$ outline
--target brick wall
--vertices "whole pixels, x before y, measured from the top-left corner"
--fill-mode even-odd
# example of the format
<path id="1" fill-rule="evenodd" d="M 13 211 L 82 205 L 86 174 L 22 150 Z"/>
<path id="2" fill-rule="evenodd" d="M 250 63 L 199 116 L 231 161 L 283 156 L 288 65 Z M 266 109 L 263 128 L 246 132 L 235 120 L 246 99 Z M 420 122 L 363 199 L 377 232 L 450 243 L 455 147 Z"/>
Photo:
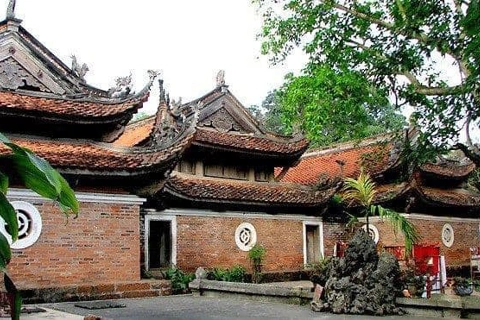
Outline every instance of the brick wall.
<path id="1" fill-rule="evenodd" d="M 439 244 L 441 255 L 445 255 L 447 266 L 456 266 L 469 265 L 470 254 L 469 247 L 480 246 L 478 231 L 480 220 L 476 221 L 470 219 L 462 221 L 459 219 L 446 219 L 443 221 L 436 219 L 425 219 L 411 218 L 410 220 L 417 228 L 422 238 L 421 244 Z M 380 237 L 379 244 L 384 246 L 403 245 L 404 241 L 402 234 L 395 235 L 389 222 L 382 222 L 377 220 L 373 220 L 373 224 L 378 228 Z M 454 244 L 449 248 L 444 245 L 441 238 L 442 229 L 445 223 L 449 224 L 453 227 L 454 233 Z"/>
<path id="2" fill-rule="evenodd" d="M 70 218 L 68 222 L 58 207 L 51 202 L 38 201 L 28 201 L 36 206 L 42 215 L 43 227 L 39 240 L 33 245 L 26 249 L 14 251 L 12 262 L 9 266 L 9 271 L 15 282 L 20 288 L 57 287 L 85 284 L 102 284 L 126 281 L 135 281 L 140 279 L 139 205 L 130 204 L 80 203 L 80 213 L 77 219 Z"/>
<path id="3" fill-rule="evenodd" d="M 251 270 L 248 258 L 248 253 L 240 250 L 235 243 L 235 232 L 240 223 L 245 222 L 251 223 L 255 227 L 257 234 L 257 242 L 266 248 L 266 255 L 263 271 L 274 271 L 297 270 L 303 266 L 303 221 L 280 220 L 256 218 L 252 219 L 186 216 L 177 216 L 177 266 L 183 270 L 193 271 L 200 266 L 211 268 L 216 267 L 230 267 L 234 265 L 242 265 Z"/>
<path id="4" fill-rule="evenodd" d="M 325 222 L 323 224 L 324 249 L 324 253 L 326 257 L 333 256 L 334 251 L 334 247 L 337 241 L 342 241 L 347 242 L 351 235 L 350 230 L 345 227 L 345 223 Z"/>

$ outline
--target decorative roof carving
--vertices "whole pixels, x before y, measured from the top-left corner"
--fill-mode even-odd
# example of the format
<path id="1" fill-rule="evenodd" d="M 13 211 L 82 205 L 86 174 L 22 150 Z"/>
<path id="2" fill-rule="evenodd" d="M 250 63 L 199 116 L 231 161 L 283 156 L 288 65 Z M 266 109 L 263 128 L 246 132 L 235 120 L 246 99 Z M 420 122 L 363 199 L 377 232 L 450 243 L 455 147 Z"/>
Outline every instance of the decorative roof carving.
<path id="1" fill-rule="evenodd" d="M 173 98 L 171 102 L 163 86 L 163 79 L 159 79 L 160 102 L 152 132 L 151 131 L 149 144 L 156 146 L 172 144 L 187 132 L 191 127 L 192 129 L 196 126 L 198 119 L 198 115 L 200 107 L 200 102 L 195 106 L 191 104 L 182 105 L 182 99 L 180 98 L 176 102 Z"/>
<path id="2" fill-rule="evenodd" d="M 116 98 L 123 99 L 127 97 L 130 93 L 132 90 L 132 76 L 131 72 L 128 76 L 124 77 L 119 77 L 115 79 L 115 87 L 110 88 L 108 91 L 109 96 L 112 98 Z"/>
<path id="3" fill-rule="evenodd" d="M 216 86 L 219 87 L 225 86 L 225 72 L 224 70 L 220 70 L 217 74 L 216 79 Z"/>
<path id="4" fill-rule="evenodd" d="M 194 127 L 198 118 L 198 107 L 194 107 L 189 105 L 183 106 L 172 104 L 172 106 L 168 106 L 166 105 L 160 106 L 155 126 L 151 136 L 153 145 L 167 145 L 172 143 L 191 127 Z"/>
<path id="5" fill-rule="evenodd" d="M 13 90 L 16 90 L 25 86 L 33 87 L 38 89 L 40 91 L 47 92 L 51 91 L 40 82 L 31 74 L 20 65 L 16 60 L 10 57 L 0 62 L 0 87 Z M 42 74 L 37 74 L 37 76 L 42 77 Z"/>
<path id="6" fill-rule="evenodd" d="M 15 12 L 16 0 L 10 0 L 8 6 L 7 5 L 6 18 L 9 19 L 14 19 L 15 17 Z"/>
<path id="7" fill-rule="evenodd" d="M 79 77 L 80 79 L 81 80 L 85 82 L 85 78 L 84 78 L 86 74 L 89 70 L 88 65 L 84 63 L 81 65 L 79 64 L 75 55 L 71 55 L 72 62 L 72 66 L 71 68 L 73 73 Z"/>
<path id="8" fill-rule="evenodd" d="M 223 107 L 209 117 L 201 122 L 200 121 L 199 126 L 212 127 L 221 132 L 231 132 L 229 131 L 243 132 L 243 133 L 247 132 Z"/>

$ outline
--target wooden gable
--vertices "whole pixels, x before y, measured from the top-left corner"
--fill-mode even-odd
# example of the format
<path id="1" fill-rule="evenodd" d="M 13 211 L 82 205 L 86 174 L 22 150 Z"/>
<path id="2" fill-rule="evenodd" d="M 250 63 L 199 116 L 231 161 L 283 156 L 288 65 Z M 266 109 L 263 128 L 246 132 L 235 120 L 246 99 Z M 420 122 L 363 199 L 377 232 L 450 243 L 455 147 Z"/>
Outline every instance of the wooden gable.
<path id="1" fill-rule="evenodd" d="M 263 132 L 256 121 L 248 112 L 242 104 L 225 88 L 225 92 L 214 100 L 209 102 L 201 109 L 199 117 L 198 126 L 213 128 L 220 132 L 236 132 L 246 134 L 263 134 Z"/>

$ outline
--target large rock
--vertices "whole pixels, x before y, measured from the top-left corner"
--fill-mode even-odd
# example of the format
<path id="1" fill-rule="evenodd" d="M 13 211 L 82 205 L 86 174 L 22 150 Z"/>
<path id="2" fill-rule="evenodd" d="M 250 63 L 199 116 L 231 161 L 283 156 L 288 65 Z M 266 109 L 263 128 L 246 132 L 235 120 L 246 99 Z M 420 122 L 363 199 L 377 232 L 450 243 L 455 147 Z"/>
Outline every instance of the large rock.
<path id="1" fill-rule="evenodd" d="M 363 230 L 359 230 L 350 242 L 343 258 L 334 258 L 326 269 L 326 274 L 313 276 L 312 281 L 317 282 L 326 278 L 325 289 L 325 300 L 323 304 L 317 301 L 314 305 L 318 306 L 315 311 L 330 311 L 334 313 L 365 314 L 364 313 L 377 315 L 392 314 L 398 314 L 402 311 L 395 307 L 395 298 L 401 286 L 399 282 L 400 276 L 400 270 L 397 259 L 391 254 L 383 253 L 379 256 L 374 242 Z"/>

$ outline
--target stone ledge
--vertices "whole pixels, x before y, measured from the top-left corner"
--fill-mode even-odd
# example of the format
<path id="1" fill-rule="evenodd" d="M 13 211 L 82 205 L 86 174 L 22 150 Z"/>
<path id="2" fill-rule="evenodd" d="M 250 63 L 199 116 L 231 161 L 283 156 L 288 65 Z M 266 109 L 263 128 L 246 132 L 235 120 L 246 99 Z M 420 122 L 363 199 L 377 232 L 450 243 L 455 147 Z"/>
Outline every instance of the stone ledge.
<path id="1" fill-rule="evenodd" d="M 24 302 L 29 303 L 48 303 L 64 301 L 81 301 L 105 299 L 113 299 L 161 296 L 171 295 L 172 291 L 171 282 L 167 280 L 141 280 L 137 281 L 101 284 L 86 284 L 61 287 L 49 287 L 29 289 L 30 288 L 21 288 L 20 290 Z"/>
<path id="2" fill-rule="evenodd" d="M 469 318 L 480 319 L 480 298 L 477 296 L 468 296 L 464 297 L 440 294 L 432 295 L 432 298 L 428 299 L 396 298 L 397 305 L 402 308 L 410 314 L 417 316 L 425 316 L 449 318 Z"/>
<path id="3" fill-rule="evenodd" d="M 189 285 L 189 287 L 194 295 L 221 297 L 239 297 L 246 298 L 254 300 L 282 302 L 294 304 L 305 304 L 310 302 L 313 296 L 310 288 L 300 287 L 293 287 L 277 286 L 271 283 L 265 284 L 240 283 L 219 281 L 201 279 L 192 281 Z"/>

